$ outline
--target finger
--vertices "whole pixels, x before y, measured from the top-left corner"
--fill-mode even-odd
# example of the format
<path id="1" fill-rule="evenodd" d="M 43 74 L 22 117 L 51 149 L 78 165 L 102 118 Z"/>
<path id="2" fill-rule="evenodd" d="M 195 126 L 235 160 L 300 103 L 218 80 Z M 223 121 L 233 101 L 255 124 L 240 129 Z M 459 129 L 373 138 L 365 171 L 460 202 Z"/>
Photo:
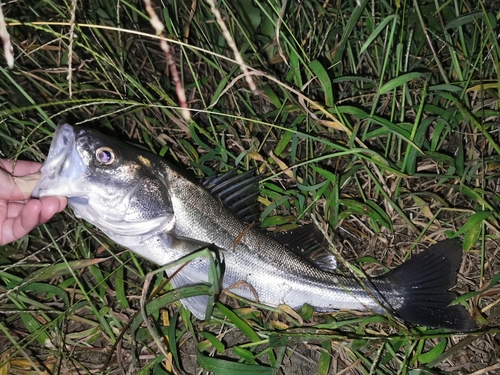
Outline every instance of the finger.
<path id="1" fill-rule="evenodd" d="M 42 163 L 30 161 L 20 160 L 12 160 L 0 159 L 0 167 L 7 171 L 10 174 L 14 176 L 22 176 L 31 174 L 35 173 L 39 171 L 42 165 Z"/>
<path id="2" fill-rule="evenodd" d="M 9 173 L 2 169 L 0 169 L 0 199 L 6 201 L 20 201 L 25 199 L 23 194 L 14 181 L 13 177 Z"/>
<path id="3" fill-rule="evenodd" d="M 3 207 L 7 212 L 7 218 L 0 229 L 0 246 L 12 242 L 21 238 L 38 226 L 48 221 L 55 214 L 61 211 L 66 207 L 67 201 L 66 197 L 44 197 L 40 199 L 32 199 L 24 204 L 12 202 L 7 207 Z"/>
<path id="4" fill-rule="evenodd" d="M 39 216 L 40 224 L 44 223 L 51 219 L 56 213 L 63 211 L 67 204 L 67 197 L 46 196 L 48 197 L 40 197 L 40 201 L 42 205 L 42 209 L 40 213 L 40 218 Z"/>
<path id="5" fill-rule="evenodd" d="M 40 213 L 42 209 L 42 203 L 38 200 L 31 200 L 23 206 L 21 211 L 18 216 L 9 218 L 4 221 L 2 226 L 0 229 L 0 244 L 3 245 L 12 242 L 21 238 L 35 228 L 39 224 Z"/>
<path id="6" fill-rule="evenodd" d="M 25 235 L 38 226 L 45 223 L 53 217 L 57 213 L 61 211 L 65 208 L 67 200 L 65 197 L 56 197 L 50 196 L 48 197 L 43 197 L 39 200 L 33 199 L 27 202 L 20 215 L 20 227 L 18 233 L 15 227 L 12 232 L 19 238 Z"/>
<path id="7" fill-rule="evenodd" d="M 41 205 L 42 207 L 40 213 L 39 219 L 41 223 L 48 221 L 53 215 L 64 210 L 67 204 L 67 197 L 59 197 L 49 196 L 40 198 Z M 0 204 L 0 212 L 6 212 L 5 217 L 8 219 L 14 219 L 19 216 L 24 215 L 30 215 L 35 213 L 29 210 L 23 213 L 23 210 L 25 210 L 26 202 L 10 202 L 7 204 Z"/>
<path id="8" fill-rule="evenodd" d="M 6 218 L 10 218 L 14 219 L 16 217 L 20 216 L 21 213 L 24 208 L 25 204 L 25 202 L 11 202 L 5 203 L 4 201 L 1 207 L 2 211 L 2 212 L 6 212 Z"/>

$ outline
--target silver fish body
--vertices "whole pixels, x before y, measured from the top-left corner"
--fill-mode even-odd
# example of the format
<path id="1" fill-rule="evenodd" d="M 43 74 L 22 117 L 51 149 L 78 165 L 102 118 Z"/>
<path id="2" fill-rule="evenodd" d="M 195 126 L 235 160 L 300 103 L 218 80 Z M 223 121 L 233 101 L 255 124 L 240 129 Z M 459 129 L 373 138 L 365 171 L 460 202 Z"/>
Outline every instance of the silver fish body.
<path id="1" fill-rule="evenodd" d="M 435 245 L 435 252 L 430 249 L 380 278 L 367 279 L 362 287 L 355 279 L 323 271 L 313 265 L 255 227 L 250 227 L 225 207 L 218 198 L 162 158 L 111 138 L 93 130 L 74 127 L 64 124 L 56 130 L 49 154 L 42 170 L 42 178 L 34 192 L 34 196 L 65 195 L 76 215 L 94 224 L 114 241 L 157 264 L 166 265 L 208 244 L 220 249 L 224 262 L 223 286 L 238 295 L 271 306 L 285 304 L 296 309 L 306 303 L 323 312 L 345 309 L 350 310 L 369 310 L 379 313 L 387 311 L 414 323 L 460 330 L 470 330 L 474 325 L 466 310 L 459 306 L 446 307 L 455 297 L 447 291 L 455 282 L 461 255 L 456 249 L 461 244 L 455 239 Z M 416 269 L 429 262 L 435 263 L 426 279 L 436 279 L 435 272 L 445 273 L 439 287 L 440 306 L 433 297 L 428 308 L 436 308 L 430 313 L 416 312 L 412 304 L 417 300 L 419 305 L 423 303 L 413 292 L 422 289 L 422 277 L 417 275 Z M 208 281 L 208 259 L 199 258 L 186 265 L 172 281 L 175 287 Z M 204 319 L 207 301 L 206 295 L 182 300 L 197 318 Z M 434 281 L 429 288 L 435 291 L 436 286 Z"/>

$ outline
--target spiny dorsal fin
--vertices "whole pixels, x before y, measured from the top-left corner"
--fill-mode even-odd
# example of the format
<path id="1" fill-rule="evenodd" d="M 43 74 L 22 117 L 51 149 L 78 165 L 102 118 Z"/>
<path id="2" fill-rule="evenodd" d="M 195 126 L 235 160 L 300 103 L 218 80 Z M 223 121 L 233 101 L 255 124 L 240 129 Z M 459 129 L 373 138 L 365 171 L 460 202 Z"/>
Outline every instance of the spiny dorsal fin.
<path id="1" fill-rule="evenodd" d="M 226 208 L 230 210 L 248 224 L 257 220 L 260 213 L 257 200 L 259 193 L 259 180 L 263 177 L 255 175 L 255 170 L 250 170 L 240 174 L 236 174 L 238 170 L 234 169 L 217 177 L 215 173 L 206 180 L 202 184 L 212 195 L 220 199 Z"/>
<path id="2" fill-rule="evenodd" d="M 274 233 L 270 234 L 274 239 L 301 257 L 309 261 L 319 269 L 326 272 L 333 272 L 337 267 L 337 263 L 334 255 L 329 252 L 326 241 L 323 235 L 314 224 L 309 224 L 289 231 Z"/>

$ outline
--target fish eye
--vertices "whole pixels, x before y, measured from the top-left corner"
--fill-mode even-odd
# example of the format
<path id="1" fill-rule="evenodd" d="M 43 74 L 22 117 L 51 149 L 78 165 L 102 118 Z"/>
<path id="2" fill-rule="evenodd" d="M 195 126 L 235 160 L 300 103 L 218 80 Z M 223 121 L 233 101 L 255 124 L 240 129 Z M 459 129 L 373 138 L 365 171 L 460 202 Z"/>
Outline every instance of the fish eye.
<path id="1" fill-rule="evenodd" d="M 109 147 L 104 146 L 99 148 L 98 148 L 95 153 L 96 158 L 99 164 L 102 165 L 111 165 L 116 159 L 116 151 Z"/>

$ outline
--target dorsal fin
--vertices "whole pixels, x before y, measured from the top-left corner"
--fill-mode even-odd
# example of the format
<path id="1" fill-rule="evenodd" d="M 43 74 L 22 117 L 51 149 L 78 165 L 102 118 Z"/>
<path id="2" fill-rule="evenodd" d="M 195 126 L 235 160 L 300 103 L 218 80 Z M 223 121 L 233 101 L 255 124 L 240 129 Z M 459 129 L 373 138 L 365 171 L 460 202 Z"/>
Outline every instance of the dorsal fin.
<path id="1" fill-rule="evenodd" d="M 220 199 L 226 208 L 230 210 L 248 224 L 257 220 L 260 213 L 257 200 L 259 193 L 259 180 L 263 177 L 255 175 L 255 170 L 253 169 L 237 175 L 237 170 L 234 169 L 217 177 L 215 173 L 201 184 L 214 196 Z"/>
<path id="2" fill-rule="evenodd" d="M 323 235 L 314 224 L 309 224 L 292 230 L 270 234 L 274 239 L 301 257 L 309 261 L 319 269 L 328 272 L 333 272 L 337 267 L 337 263 L 333 254 L 328 251 L 327 242 Z"/>

